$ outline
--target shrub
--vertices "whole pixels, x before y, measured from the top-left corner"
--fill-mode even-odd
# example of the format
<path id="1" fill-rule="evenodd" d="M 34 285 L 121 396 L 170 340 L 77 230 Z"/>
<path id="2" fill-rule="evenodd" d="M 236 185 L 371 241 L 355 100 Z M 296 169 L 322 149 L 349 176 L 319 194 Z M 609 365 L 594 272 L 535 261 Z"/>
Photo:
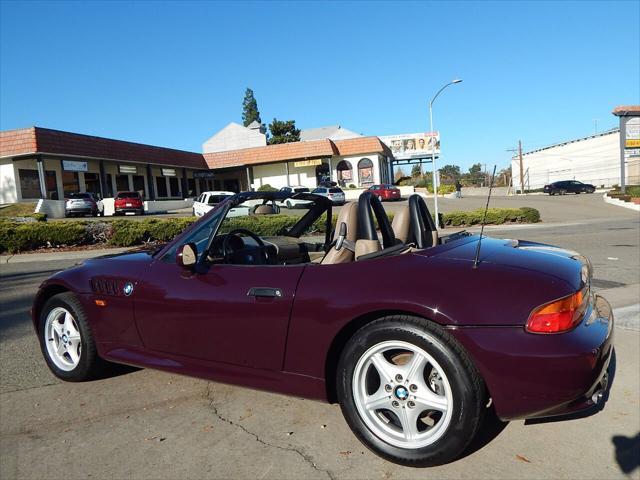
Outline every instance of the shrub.
<path id="1" fill-rule="evenodd" d="M 0 223 L 0 252 L 7 252 L 12 253 L 46 247 L 75 246 L 89 243 L 89 239 L 87 235 L 86 222 L 72 222 L 62 221 L 40 222 L 20 223 L 5 221 Z"/>
<path id="2" fill-rule="evenodd" d="M 540 221 L 540 215 L 538 210 L 528 207 L 515 209 L 495 208 L 488 209 L 486 219 L 486 224 L 500 225 L 506 223 L 536 223 Z M 451 226 L 469 226 L 481 224 L 484 214 L 484 208 L 471 211 L 463 212 L 451 212 L 444 214 L 444 224 Z"/>
<path id="3" fill-rule="evenodd" d="M 132 220 L 134 219 L 119 219 L 107 222 L 67 221 L 58 221 L 19 223 L 8 219 L 0 221 L 0 252 L 13 253 L 41 248 L 95 244 L 106 244 L 125 247 L 143 244 L 149 242 L 168 242 L 181 233 L 198 219 L 191 217 L 181 218 Z M 234 217 L 225 222 L 221 231 L 226 232 L 238 228 L 246 228 L 262 236 L 278 235 L 291 228 L 302 217 L 295 215 L 278 214 L 272 215 Z M 540 215 L 537 209 L 525 207 L 517 209 L 488 209 L 486 224 L 521 223 L 535 223 L 540 221 Z M 462 212 L 452 212 L 444 214 L 444 224 L 450 226 L 470 226 L 480 224 L 484 213 L 483 208 L 472 211 Z M 326 234 L 326 216 L 322 215 L 308 230 L 307 234 Z M 334 213 L 332 220 L 332 229 L 335 228 L 337 217 Z M 390 223 L 394 218 L 391 211 L 388 215 Z"/>
<path id="4" fill-rule="evenodd" d="M 151 242 L 168 242 L 183 231 L 198 219 L 191 217 L 184 218 L 162 219 L 148 219 L 139 221 L 122 219 L 111 222 L 112 231 L 109 243 L 116 246 L 131 246 Z"/>
<path id="5" fill-rule="evenodd" d="M 257 189 L 257 191 L 262 192 L 266 191 L 268 192 L 273 191 L 277 191 L 278 189 L 274 187 L 273 187 L 269 184 L 264 184 Z"/>
<path id="6" fill-rule="evenodd" d="M 358 187 L 354 184 L 349 184 L 348 187 L 350 189 L 357 189 Z"/>

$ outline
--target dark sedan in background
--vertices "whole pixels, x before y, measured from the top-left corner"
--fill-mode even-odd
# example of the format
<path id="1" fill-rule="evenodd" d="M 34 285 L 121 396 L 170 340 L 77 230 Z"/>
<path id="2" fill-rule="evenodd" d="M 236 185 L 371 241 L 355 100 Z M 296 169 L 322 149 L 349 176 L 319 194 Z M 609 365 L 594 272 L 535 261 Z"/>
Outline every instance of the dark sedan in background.
<path id="1" fill-rule="evenodd" d="M 594 193 L 596 188 L 593 184 L 586 184 L 579 181 L 571 180 L 569 181 L 560 181 L 549 184 L 544 186 L 543 191 L 551 195 L 557 195 L 555 194 L 563 195 L 567 193 L 573 193 L 577 194 L 584 193 Z"/>

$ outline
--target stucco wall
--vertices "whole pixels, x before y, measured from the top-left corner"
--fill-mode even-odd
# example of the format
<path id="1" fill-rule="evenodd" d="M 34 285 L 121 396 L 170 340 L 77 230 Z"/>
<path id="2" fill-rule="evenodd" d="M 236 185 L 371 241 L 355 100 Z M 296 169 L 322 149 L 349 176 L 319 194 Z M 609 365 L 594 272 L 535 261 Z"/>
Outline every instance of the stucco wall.
<path id="1" fill-rule="evenodd" d="M 18 201 L 18 197 L 16 187 L 16 179 L 13 164 L 10 160 L 5 159 L 0 161 L 0 203 L 14 203 Z"/>
<path id="2" fill-rule="evenodd" d="M 235 123 L 231 123 L 203 143 L 203 153 L 226 151 L 254 147 L 266 146 L 266 135 L 261 133 L 257 130 L 252 130 Z"/>
<path id="3" fill-rule="evenodd" d="M 607 187 L 620 183 L 620 173 L 619 132 L 614 132 L 545 149 L 523 155 L 523 166 L 525 189 L 536 189 L 553 182 L 563 180 L 575 180 L 596 185 L 597 188 L 603 185 Z M 519 160 L 516 156 L 512 161 L 513 184 L 516 189 L 520 190 L 520 169 Z M 526 173 L 528 168 L 528 179 Z"/>

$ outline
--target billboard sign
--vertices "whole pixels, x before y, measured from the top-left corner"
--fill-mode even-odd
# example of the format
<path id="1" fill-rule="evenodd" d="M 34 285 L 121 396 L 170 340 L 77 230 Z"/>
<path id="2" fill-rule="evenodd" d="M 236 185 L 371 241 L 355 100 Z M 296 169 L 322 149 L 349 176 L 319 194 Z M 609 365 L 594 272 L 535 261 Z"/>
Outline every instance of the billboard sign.
<path id="1" fill-rule="evenodd" d="M 394 158 L 399 159 L 430 158 L 432 153 L 432 142 L 435 149 L 434 154 L 438 156 L 440 152 L 440 139 L 439 132 L 425 132 L 421 133 L 401 134 L 397 135 L 379 136 L 380 140 L 388 146 L 391 150 Z"/>

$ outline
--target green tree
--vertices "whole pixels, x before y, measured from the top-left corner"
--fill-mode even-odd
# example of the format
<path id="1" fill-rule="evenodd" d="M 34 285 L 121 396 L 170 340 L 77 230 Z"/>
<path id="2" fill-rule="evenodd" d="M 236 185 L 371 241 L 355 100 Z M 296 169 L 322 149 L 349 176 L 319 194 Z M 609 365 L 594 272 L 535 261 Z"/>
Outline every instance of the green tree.
<path id="1" fill-rule="evenodd" d="M 479 185 L 484 179 L 484 175 L 482 171 L 482 165 L 479 163 L 477 163 L 472 165 L 469 169 L 469 183 L 473 185 Z"/>
<path id="2" fill-rule="evenodd" d="M 271 135 L 268 141 L 268 144 L 280 144 L 300 141 L 300 130 L 295 127 L 295 120 L 281 121 L 274 118 L 272 122 L 269 126 L 269 128 Z"/>
<path id="3" fill-rule="evenodd" d="M 460 167 L 455 165 L 445 165 L 439 169 L 442 183 L 454 183 L 460 176 Z"/>
<path id="4" fill-rule="evenodd" d="M 411 172 L 411 177 L 416 178 L 422 176 L 422 173 L 421 164 L 417 163 L 413 165 Z"/>
<path id="5" fill-rule="evenodd" d="M 258 108 L 256 98 L 255 100 L 253 89 L 247 88 L 245 92 L 243 103 L 243 116 L 242 114 L 243 124 L 245 127 L 255 121 L 262 124 Z"/>

